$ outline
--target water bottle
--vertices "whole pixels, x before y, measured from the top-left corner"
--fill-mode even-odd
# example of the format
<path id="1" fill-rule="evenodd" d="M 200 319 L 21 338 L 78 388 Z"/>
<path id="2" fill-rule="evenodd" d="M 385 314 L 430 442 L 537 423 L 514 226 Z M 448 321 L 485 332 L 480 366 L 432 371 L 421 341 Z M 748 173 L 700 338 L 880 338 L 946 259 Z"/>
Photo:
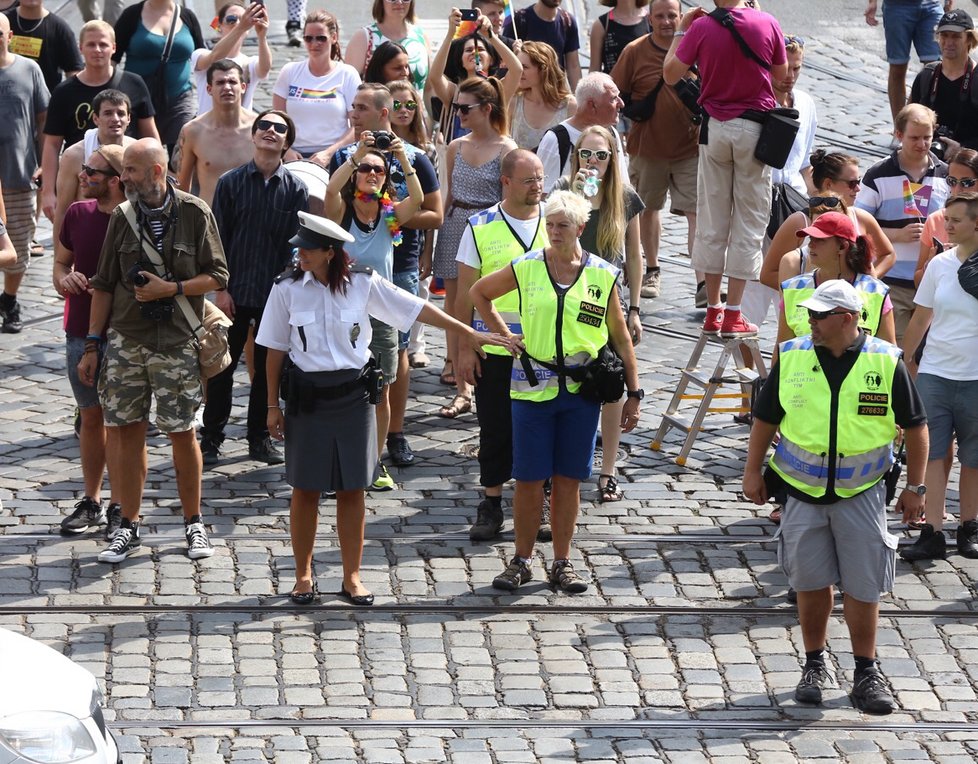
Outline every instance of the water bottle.
<path id="1" fill-rule="evenodd" d="M 601 181 L 598 177 L 598 170 L 593 168 L 589 172 L 588 176 L 585 180 L 583 186 L 583 195 L 589 199 L 593 198 L 599 191 Z"/>

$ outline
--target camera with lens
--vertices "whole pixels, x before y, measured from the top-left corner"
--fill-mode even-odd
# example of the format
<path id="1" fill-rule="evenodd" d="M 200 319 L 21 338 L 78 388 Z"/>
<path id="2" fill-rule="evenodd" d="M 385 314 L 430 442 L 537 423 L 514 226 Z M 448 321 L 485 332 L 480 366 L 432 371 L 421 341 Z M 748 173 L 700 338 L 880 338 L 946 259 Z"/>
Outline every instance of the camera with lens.
<path id="1" fill-rule="evenodd" d="M 377 131 L 372 133 L 374 140 L 374 146 L 378 149 L 385 151 L 389 150 L 392 142 L 393 136 L 389 131 Z"/>
<path id="2" fill-rule="evenodd" d="M 947 149 L 946 144 L 939 138 L 953 138 L 951 129 L 940 124 L 935 131 L 933 140 L 930 147 L 930 152 L 934 154 L 937 158 L 943 161 L 945 160 L 945 153 Z"/>
<path id="3" fill-rule="evenodd" d="M 701 124 L 703 117 L 702 109 L 698 102 L 701 90 L 699 81 L 687 78 L 681 78 L 674 86 L 677 95 L 684 106 L 691 113 L 691 121 L 695 126 Z"/>
<path id="4" fill-rule="evenodd" d="M 141 317 L 145 320 L 158 322 L 169 320 L 174 312 L 174 303 L 171 297 L 159 300 L 139 303 Z M 133 265 L 127 273 L 127 277 L 134 286 L 146 286 L 149 282 L 149 278 L 140 272 L 147 271 L 153 271 L 153 265 L 146 263 L 140 262 Z"/>

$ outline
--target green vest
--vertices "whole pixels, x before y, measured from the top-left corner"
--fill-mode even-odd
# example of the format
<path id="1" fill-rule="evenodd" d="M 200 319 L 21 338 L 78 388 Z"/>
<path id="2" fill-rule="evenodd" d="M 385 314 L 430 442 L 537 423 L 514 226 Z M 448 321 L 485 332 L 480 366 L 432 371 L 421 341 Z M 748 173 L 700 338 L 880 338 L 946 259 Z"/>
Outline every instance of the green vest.
<path id="1" fill-rule="evenodd" d="M 811 333 L 807 309 L 799 304 L 811 297 L 816 287 L 814 273 L 806 273 L 791 278 L 782 283 L 782 290 L 786 322 L 797 338 Z M 884 302 L 890 288 L 881 281 L 867 274 L 857 274 L 853 284 L 863 302 L 863 310 L 860 316 L 859 326 L 875 336 L 879 328 Z"/>
<path id="2" fill-rule="evenodd" d="M 896 428 L 892 407 L 892 381 L 901 353 L 897 347 L 868 335 L 855 363 L 838 391 L 837 407 L 835 493 L 842 498 L 854 496 L 873 486 L 887 473 L 893 461 L 892 448 Z M 829 465 L 832 394 L 817 357 L 811 334 L 781 343 L 779 354 L 779 401 L 786 414 L 780 424 L 781 439 L 770 462 L 771 467 L 792 486 L 811 497 L 825 496 Z"/>
<path id="3" fill-rule="evenodd" d="M 483 277 L 507 266 L 516 258 L 533 249 L 541 249 L 549 245 L 544 223 L 543 206 L 541 202 L 537 222 L 537 230 L 529 247 L 524 246 L 519 236 L 513 231 L 501 210 L 499 203 L 470 217 L 468 221 L 480 262 L 479 276 Z M 493 305 L 513 334 L 521 334 L 522 330 L 519 318 L 519 300 L 518 293 L 514 290 L 493 300 Z M 491 331 L 477 312 L 473 316 L 472 326 L 476 331 L 485 333 Z M 491 354 L 509 355 L 507 349 L 492 345 L 485 345 L 482 349 Z"/>
<path id="4" fill-rule="evenodd" d="M 573 283 L 565 290 L 559 289 L 552 280 L 546 266 L 543 249 L 524 255 L 511 263 L 517 282 L 519 312 L 524 336 L 524 343 L 537 384 L 532 386 L 522 365 L 514 362 L 511 383 L 511 398 L 539 402 L 553 399 L 559 394 L 560 374 L 536 363 L 534 358 L 555 366 L 560 356 L 567 368 L 584 365 L 596 357 L 599 351 L 608 341 L 607 314 L 619 270 L 600 257 L 583 252 L 582 267 Z M 573 394 L 579 390 L 580 384 L 565 377 L 566 389 Z"/>

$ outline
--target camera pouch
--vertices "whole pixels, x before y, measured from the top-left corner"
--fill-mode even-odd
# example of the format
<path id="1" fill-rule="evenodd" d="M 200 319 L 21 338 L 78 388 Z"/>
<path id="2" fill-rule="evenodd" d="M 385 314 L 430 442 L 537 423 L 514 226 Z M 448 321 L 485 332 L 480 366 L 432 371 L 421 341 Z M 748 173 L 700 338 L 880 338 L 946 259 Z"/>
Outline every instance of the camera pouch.
<path id="1" fill-rule="evenodd" d="M 755 150 L 754 155 L 759 161 L 776 169 L 783 169 L 786 163 L 800 127 L 798 119 L 799 114 L 797 110 L 789 108 L 776 108 L 766 113 Z"/>
<path id="2" fill-rule="evenodd" d="M 626 104 L 621 113 L 627 118 L 635 122 L 641 123 L 649 120 L 655 115 L 657 97 L 664 85 L 664 79 L 660 78 L 659 82 L 654 89 L 645 96 L 637 100 L 633 100 L 630 95 L 626 99 Z"/>

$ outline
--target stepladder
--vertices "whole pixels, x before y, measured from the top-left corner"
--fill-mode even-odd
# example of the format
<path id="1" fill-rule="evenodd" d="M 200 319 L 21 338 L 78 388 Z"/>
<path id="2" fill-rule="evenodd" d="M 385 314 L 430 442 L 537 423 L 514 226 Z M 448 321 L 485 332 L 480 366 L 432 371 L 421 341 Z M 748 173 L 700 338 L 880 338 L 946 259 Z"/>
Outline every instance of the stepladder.
<path id="1" fill-rule="evenodd" d="M 697 436 L 702 430 L 707 414 L 749 414 L 753 386 L 767 377 L 766 365 L 760 351 L 757 336 L 723 338 L 704 332 L 700 337 L 685 367 L 651 445 L 652 450 L 661 450 L 664 438 L 672 428 L 687 433 L 675 462 L 681 466 L 685 465 Z M 707 346 L 719 348 L 719 355 L 712 369 L 702 362 Z M 698 406 L 688 419 L 679 413 L 684 403 L 698 401 Z M 748 357 L 753 365 L 747 363 Z"/>

